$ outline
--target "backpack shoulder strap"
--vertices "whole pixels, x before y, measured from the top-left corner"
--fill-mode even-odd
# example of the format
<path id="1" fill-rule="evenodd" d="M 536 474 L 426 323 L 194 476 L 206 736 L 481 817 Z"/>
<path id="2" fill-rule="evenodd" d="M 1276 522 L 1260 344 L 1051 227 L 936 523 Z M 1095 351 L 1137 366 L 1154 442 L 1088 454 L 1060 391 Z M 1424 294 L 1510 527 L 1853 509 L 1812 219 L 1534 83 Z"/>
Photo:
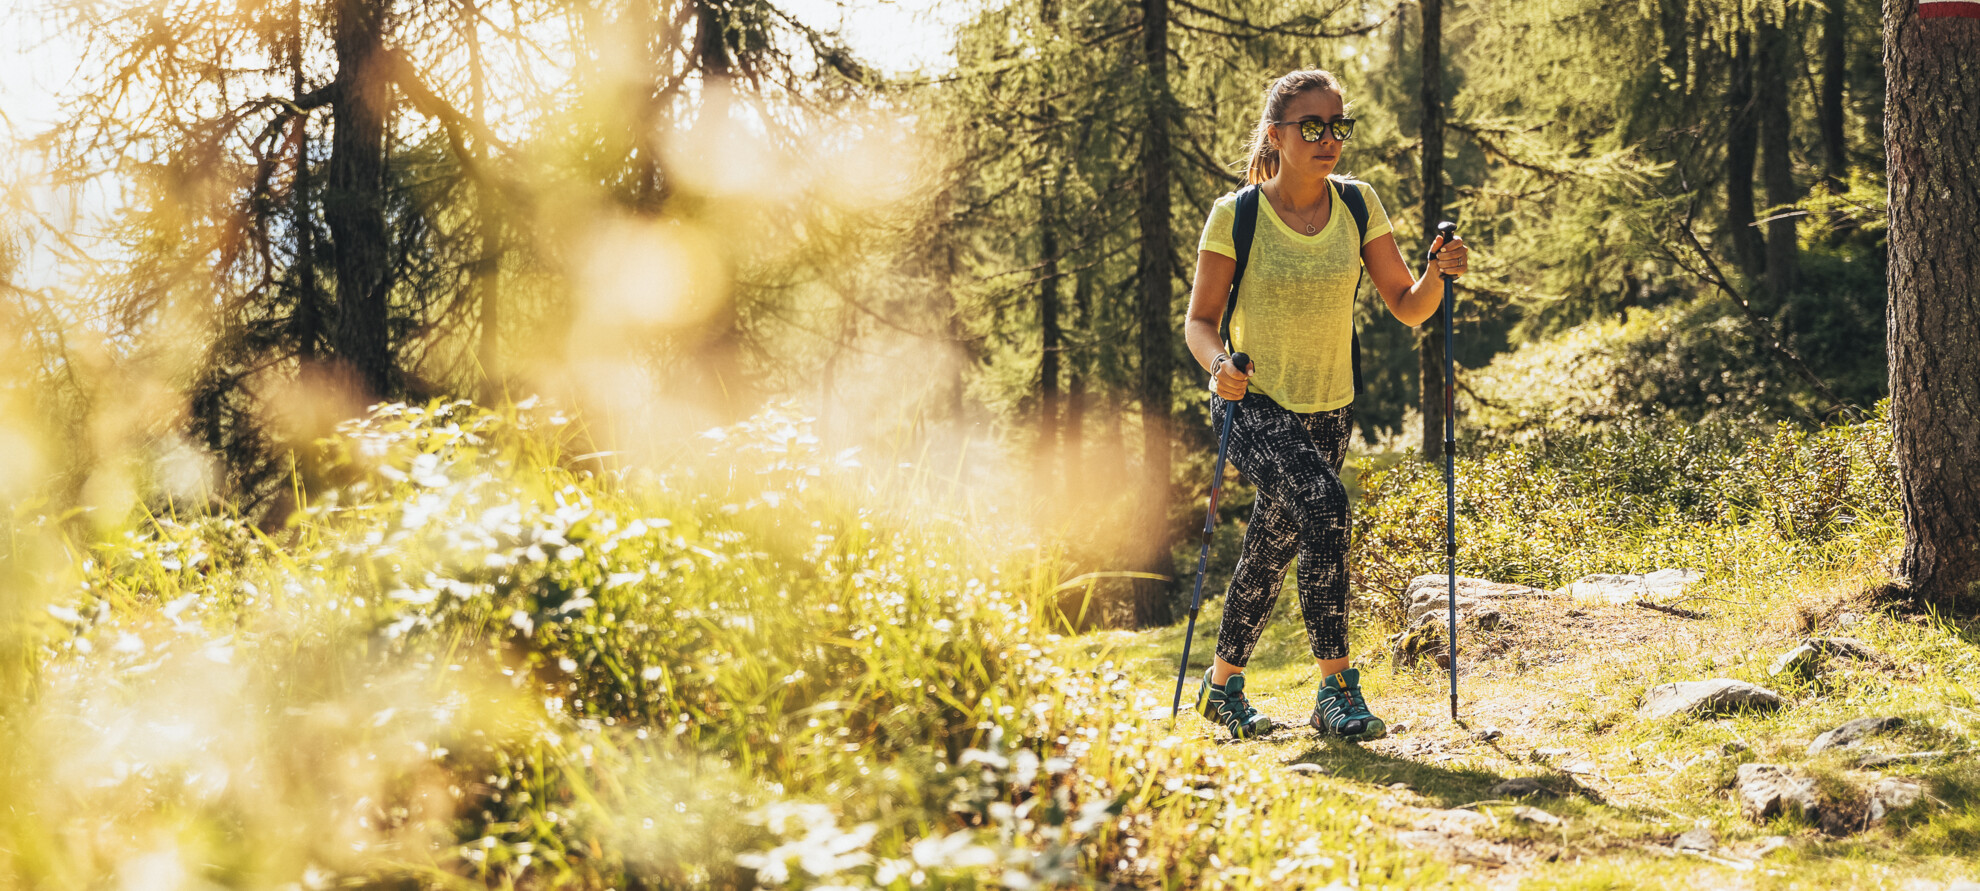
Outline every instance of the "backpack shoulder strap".
<path id="1" fill-rule="evenodd" d="M 1235 352 L 1235 347 L 1231 340 L 1230 327 L 1239 288 L 1248 263 L 1248 257 L 1255 233 L 1260 195 L 1259 186 L 1254 183 L 1245 186 L 1237 192 L 1233 236 L 1236 265 L 1219 329 L 1226 352 Z"/>
<path id="2" fill-rule="evenodd" d="M 1356 223 L 1358 235 L 1357 242 L 1357 255 L 1359 258 L 1361 243 L 1366 237 L 1369 213 L 1366 201 L 1360 190 L 1358 181 L 1344 177 L 1330 177 L 1338 189 L 1340 196 Z M 1357 325 L 1351 336 L 1351 370 L 1355 396 L 1359 398 L 1363 391 L 1363 379 Z M 1357 300 L 1362 277 L 1365 273 L 1365 260 L 1357 279 L 1354 296 Z"/>
<path id="3" fill-rule="evenodd" d="M 1369 212 L 1365 199 L 1360 190 L 1360 182 L 1349 178 L 1332 178 L 1343 201 L 1356 223 L 1361 238 L 1365 239 L 1368 226 Z M 1359 243 L 1357 243 L 1357 253 L 1359 253 Z"/>

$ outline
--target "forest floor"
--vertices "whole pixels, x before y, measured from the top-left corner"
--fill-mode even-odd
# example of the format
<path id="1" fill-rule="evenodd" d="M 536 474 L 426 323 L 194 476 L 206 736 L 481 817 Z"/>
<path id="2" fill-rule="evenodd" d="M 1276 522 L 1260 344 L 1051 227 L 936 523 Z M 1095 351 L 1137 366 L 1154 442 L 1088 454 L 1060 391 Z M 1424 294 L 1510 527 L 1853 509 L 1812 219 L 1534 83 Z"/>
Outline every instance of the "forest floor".
<path id="1" fill-rule="evenodd" d="M 1284 597 L 1247 676 L 1252 700 L 1281 725 L 1269 738 L 1235 742 L 1187 708 L 1216 639 L 1216 605 L 1199 620 L 1183 714 L 1171 724 L 1168 714 L 1183 629 L 1094 635 L 1068 641 L 1093 657 L 1110 652 L 1162 706 L 1145 712 L 1146 728 L 1216 752 L 1232 774 L 1262 773 L 1287 794 L 1320 796 L 1359 804 L 1358 835 L 1371 831 L 1450 870 L 1434 881 L 1477 887 L 1903 888 L 1924 891 L 1980 877 L 1973 855 L 1980 825 L 1974 794 L 1980 780 L 1971 747 L 1980 716 L 1970 709 L 1974 692 L 1946 679 L 1980 655 L 1972 635 L 1930 618 L 1882 613 L 1843 587 L 1686 601 L 1691 617 L 1633 605 L 1589 604 L 1551 593 L 1497 603 L 1504 620 L 1481 656 L 1461 651 L 1460 722 L 1449 718 L 1448 675 L 1433 659 L 1398 668 L 1373 643 L 1359 659 L 1370 704 L 1393 728 L 1388 738 L 1357 746 L 1320 735 L 1307 724 L 1317 679 L 1290 596 Z M 1788 703 L 1772 713 L 1748 711 L 1715 718 L 1642 718 L 1636 712 L 1645 689 L 1660 683 L 1718 677 L 1750 680 L 1778 691 Z M 1750 820 L 1742 815 L 1735 779 L 1739 764 L 1776 763 L 1815 780 L 1823 813 Z M 1873 660 L 1827 659 L 1812 677 L 1769 677 L 1770 663 L 1809 636 L 1846 635 L 1874 647 Z M 1846 720 L 1896 715 L 1908 722 L 1895 733 L 1811 757 L 1810 740 Z M 1918 782 L 1925 790 L 1922 801 L 1875 825 L 1864 814 L 1864 789 L 1887 775 Z M 1870 770 L 1856 766 L 1866 752 L 1909 753 L 1920 751 L 1952 754 Z M 1537 779 L 1542 791 L 1520 797 L 1494 788 L 1518 776 Z M 1423 875 L 1374 877 L 1375 886 L 1430 884 Z M 1321 837 L 1317 850 L 1348 846 Z"/>

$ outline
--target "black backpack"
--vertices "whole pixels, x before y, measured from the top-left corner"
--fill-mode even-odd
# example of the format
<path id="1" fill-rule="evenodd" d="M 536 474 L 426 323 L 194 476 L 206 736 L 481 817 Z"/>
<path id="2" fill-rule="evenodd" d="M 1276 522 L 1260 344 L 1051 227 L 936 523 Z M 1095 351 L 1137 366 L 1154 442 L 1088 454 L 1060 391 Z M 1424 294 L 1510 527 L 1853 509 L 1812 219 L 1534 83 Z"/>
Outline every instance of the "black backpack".
<path id="1" fill-rule="evenodd" d="M 1247 184 L 1238 191 L 1233 235 L 1236 252 L 1236 267 L 1219 331 L 1228 353 L 1235 351 L 1230 339 L 1230 326 L 1239 286 L 1245 272 L 1257 222 L 1260 193 L 1259 184 Z M 1356 249 L 1358 259 L 1368 224 L 1368 208 L 1355 180 L 1336 177 L 1329 178 L 1356 223 L 1358 235 Z M 1356 330 L 1351 336 L 1351 366 L 1355 396 L 1359 400 L 1363 389 L 1358 334 Z M 1362 277 L 1366 273 L 1363 267 L 1358 275 L 1353 298 L 1357 300 Z"/>

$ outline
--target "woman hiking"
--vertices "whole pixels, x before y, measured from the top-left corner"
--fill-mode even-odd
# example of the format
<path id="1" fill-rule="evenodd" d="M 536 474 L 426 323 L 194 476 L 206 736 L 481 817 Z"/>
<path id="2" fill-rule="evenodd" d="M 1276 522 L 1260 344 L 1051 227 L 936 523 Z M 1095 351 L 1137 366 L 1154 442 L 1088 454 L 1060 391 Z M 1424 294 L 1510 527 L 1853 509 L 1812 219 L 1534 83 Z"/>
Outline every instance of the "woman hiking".
<path id="1" fill-rule="evenodd" d="M 1415 327 L 1437 312 L 1443 293 L 1439 276 L 1465 273 L 1467 250 L 1460 238 L 1431 245 L 1437 259 L 1419 280 L 1412 273 L 1396 243 L 1386 214 L 1370 186 L 1332 175 L 1354 130 L 1339 81 L 1325 70 L 1301 70 L 1286 74 L 1267 90 L 1252 146 L 1246 180 L 1261 189 L 1253 238 L 1230 324 L 1231 349 L 1249 354 L 1253 367 L 1237 369 L 1226 354 L 1220 327 L 1237 264 L 1233 234 L 1238 204 L 1236 192 L 1218 198 L 1203 229 L 1185 336 L 1194 358 L 1212 374 L 1214 423 L 1221 425 L 1234 403 L 1240 408 L 1229 435 L 1229 460 L 1257 485 L 1257 497 L 1228 592 L 1214 660 L 1197 699 L 1198 710 L 1239 738 L 1269 733 L 1274 727 L 1244 697 L 1242 673 L 1277 599 L 1288 563 L 1298 556 L 1297 589 L 1311 648 L 1321 679 L 1311 723 L 1322 732 L 1361 741 L 1386 735 L 1386 723 L 1369 711 L 1350 661 L 1347 640 L 1349 503 L 1339 476 L 1352 427 L 1354 296 L 1363 266 L 1395 319 Z M 1341 189 L 1357 189 L 1367 210 L 1366 230 L 1360 233 L 1341 196 Z"/>

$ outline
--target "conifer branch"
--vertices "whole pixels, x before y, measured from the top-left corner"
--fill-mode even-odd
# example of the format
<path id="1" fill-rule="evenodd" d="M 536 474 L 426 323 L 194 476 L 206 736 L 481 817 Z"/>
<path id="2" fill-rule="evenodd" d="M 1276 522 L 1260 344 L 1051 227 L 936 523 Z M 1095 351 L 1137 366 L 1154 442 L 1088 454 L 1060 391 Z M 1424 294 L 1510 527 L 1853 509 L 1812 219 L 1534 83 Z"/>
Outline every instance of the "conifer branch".
<path id="1" fill-rule="evenodd" d="M 1275 25 L 1261 25 L 1246 19 L 1216 12 L 1186 0 L 1171 0 L 1179 7 L 1239 30 L 1230 31 L 1192 24 L 1177 19 L 1172 21 L 1175 25 L 1189 30 L 1237 39 L 1251 39 L 1264 36 L 1277 36 L 1316 39 L 1333 39 L 1369 33 L 1379 28 L 1398 15 L 1403 4 L 1399 3 L 1378 20 L 1341 29 L 1325 28 L 1325 23 L 1335 14 L 1346 8 L 1346 3 L 1331 9 L 1320 15 L 1297 15 Z"/>

